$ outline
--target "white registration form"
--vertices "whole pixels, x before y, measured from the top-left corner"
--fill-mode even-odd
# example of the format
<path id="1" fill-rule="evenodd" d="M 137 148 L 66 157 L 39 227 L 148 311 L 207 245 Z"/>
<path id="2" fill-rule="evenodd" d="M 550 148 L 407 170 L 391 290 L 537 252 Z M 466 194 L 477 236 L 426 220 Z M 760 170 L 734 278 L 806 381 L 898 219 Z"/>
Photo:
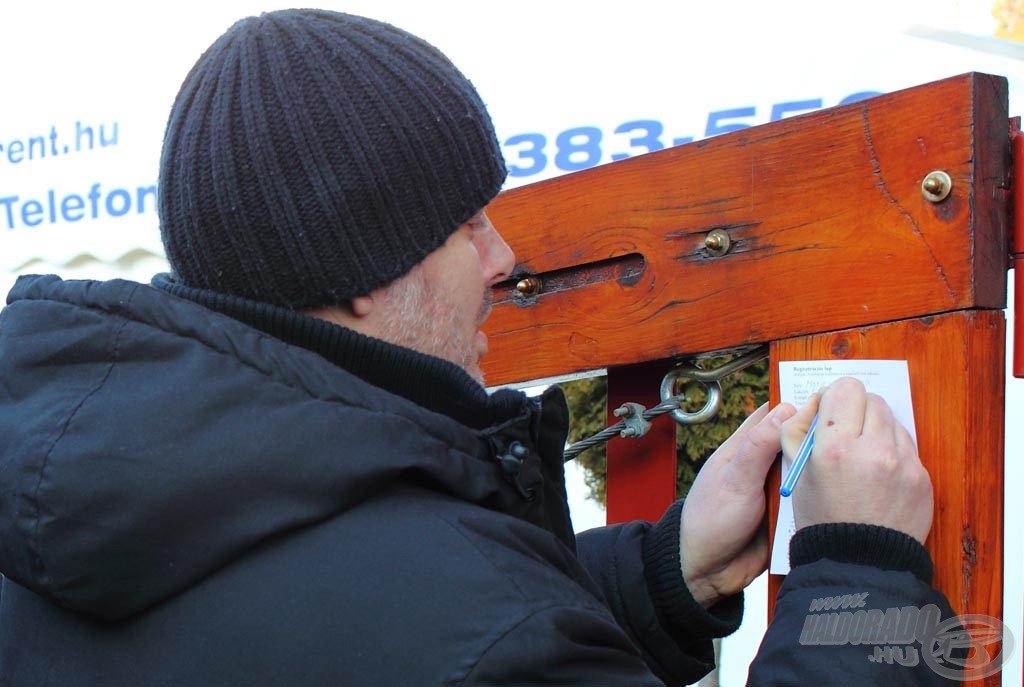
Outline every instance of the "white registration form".
<path id="1" fill-rule="evenodd" d="M 812 361 L 784 361 L 779 363 L 780 400 L 801 407 L 812 394 L 838 378 L 846 376 L 856 378 L 864 384 L 867 391 L 883 397 L 892 409 L 895 419 L 907 429 L 916 443 L 916 438 L 907 361 L 903 360 L 816 360 Z M 772 574 L 787 574 L 789 570 L 789 542 L 796 530 L 792 507 L 792 497 L 781 497 L 769 569 Z M 788 470 L 784 461 L 781 475 L 784 482 Z M 794 490 L 799 490 L 799 481 Z"/>

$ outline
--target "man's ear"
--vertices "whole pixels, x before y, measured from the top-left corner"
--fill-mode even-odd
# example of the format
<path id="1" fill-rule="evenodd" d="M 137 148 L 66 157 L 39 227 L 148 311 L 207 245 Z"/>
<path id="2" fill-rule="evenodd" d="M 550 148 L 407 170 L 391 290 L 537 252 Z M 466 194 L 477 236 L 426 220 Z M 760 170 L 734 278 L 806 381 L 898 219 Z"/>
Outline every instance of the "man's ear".
<path id="1" fill-rule="evenodd" d="M 357 318 L 365 318 L 372 312 L 374 303 L 372 296 L 369 295 L 365 296 L 357 296 L 351 300 L 350 307 L 353 315 Z"/>
<path id="2" fill-rule="evenodd" d="M 372 295 L 356 296 L 350 300 L 339 305 L 321 308 L 311 309 L 304 311 L 308 315 L 331 322 L 352 329 L 368 333 L 367 327 L 371 326 L 372 322 L 368 319 L 374 309 L 374 299 Z"/>

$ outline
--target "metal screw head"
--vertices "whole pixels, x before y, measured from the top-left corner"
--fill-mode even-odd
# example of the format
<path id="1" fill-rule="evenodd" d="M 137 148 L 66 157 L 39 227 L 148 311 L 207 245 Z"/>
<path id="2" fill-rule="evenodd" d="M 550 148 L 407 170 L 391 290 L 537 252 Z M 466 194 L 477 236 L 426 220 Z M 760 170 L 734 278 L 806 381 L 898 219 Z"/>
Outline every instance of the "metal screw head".
<path id="1" fill-rule="evenodd" d="M 522 279 L 517 282 L 515 289 L 520 296 L 526 298 L 536 297 L 540 292 L 543 286 L 541 279 L 536 276 L 530 276 Z"/>
<path id="2" fill-rule="evenodd" d="M 945 171 L 937 170 L 928 174 L 923 180 L 921 184 L 921 190 L 924 197 L 929 201 L 935 203 L 941 202 L 950 194 L 952 187 L 952 181 L 949 175 Z"/>
<path id="3" fill-rule="evenodd" d="M 723 229 L 714 229 L 706 235 L 704 244 L 707 251 L 713 255 L 718 256 L 724 255 L 731 249 L 731 239 L 727 231 Z"/>

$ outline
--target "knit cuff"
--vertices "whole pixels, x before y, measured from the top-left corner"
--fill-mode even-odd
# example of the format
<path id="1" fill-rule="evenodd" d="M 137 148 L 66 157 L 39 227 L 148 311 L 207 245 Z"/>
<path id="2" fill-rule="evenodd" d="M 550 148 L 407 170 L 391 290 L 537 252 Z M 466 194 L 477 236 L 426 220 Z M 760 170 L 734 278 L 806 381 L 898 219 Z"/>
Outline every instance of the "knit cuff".
<path id="1" fill-rule="evenodd" d="M 792 568 L 826 558 L 836 562 L 869 565 L 885 570 L 909 571 L 926 584 L 931 584 L 933 573 L 932 561 L 926 548 L 916 539 L 905 533 L 884 526 L 854 523 L 825 523 L 801 528 L 790 541 L 790 560 Z"/>
<path id="2" fill-rule="evenodd" d="M 658 523 L 654 525 L 645 537 L 643 555 L 647 585 L 660 623 L 680 644 L 729 635 L 737 629 L 742 618 L 743 608 L 743 593 L 729 596 L 706 610 L 693 597 L 683 578 L 680 553 L 680 526 L 683 501 L 679 500 L 671 506 Z"/>

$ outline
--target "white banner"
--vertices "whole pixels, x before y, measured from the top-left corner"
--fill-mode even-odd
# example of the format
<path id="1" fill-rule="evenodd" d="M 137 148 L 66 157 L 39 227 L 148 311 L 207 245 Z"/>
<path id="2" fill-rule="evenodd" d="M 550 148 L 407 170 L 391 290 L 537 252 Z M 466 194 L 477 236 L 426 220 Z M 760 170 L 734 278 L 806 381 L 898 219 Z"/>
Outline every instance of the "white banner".
<path id="1" fill-rule="evenodd" d="M 838 5 L 821 2 L 536 2 L 495 3 L 440 1 L 425 3 L 376 0 L 369 2 L 325 2 L 325 6 L 390 21 L 428 39 L 448 54 L 479 88 L 494 117 L 511 172 L 510 187 L 734 130 L 969 71 L 1003 74 L 1010 79 L 1014 110 L 1021 97 L 1020 69 L 1024 46 L 992 38 L 996 23 L 988 3 L 930 2 L 925 13 L 918 3 L 868 1 Z M 0 42 L 2 105 L 0 109 L 0 270 L 15 271 L 33 259 L 60 265 L 82 254 L 110 262 L 132 249 L 161 253 L 154 199 L 159 153 L 167 111 L 182 79 L 202 50 L 237 18 L 275 7 L 275 3 L 233 2 L 207 3 L 69 3 L 56 12 L 47 3 L 11 3 L 3 10 L 4 40 Z"/>

